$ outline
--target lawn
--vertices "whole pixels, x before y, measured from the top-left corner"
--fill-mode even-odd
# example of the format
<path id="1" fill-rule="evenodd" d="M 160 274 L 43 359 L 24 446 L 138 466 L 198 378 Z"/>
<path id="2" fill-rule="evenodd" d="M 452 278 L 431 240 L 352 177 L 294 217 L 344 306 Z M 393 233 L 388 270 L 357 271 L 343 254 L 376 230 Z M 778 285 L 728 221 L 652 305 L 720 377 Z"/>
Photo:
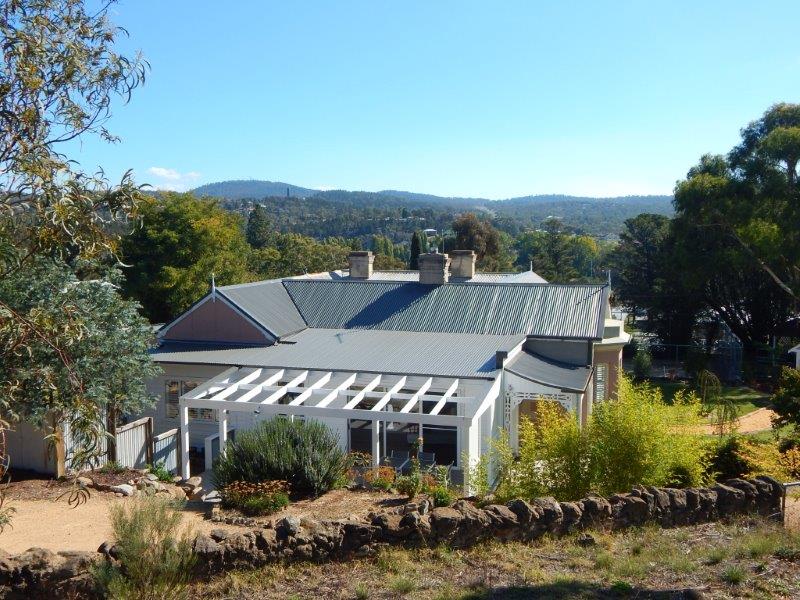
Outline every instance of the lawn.
<path id="1" fill-rule="evenodd" d="M 740 417 L 763 407 L 769 406 L 769 395 L 749 387 L 745 386 L 722 386 L 722 396 L 731 399 L 735 402 Z M 673 382 L 657 380 L 653 380 L 649 382 L 656 388 L 660 389 L 666 402 L 671 404 L 676 393 L 681 390 L 689 392 L 691 388 L 686 382 Z"/>
<path id="2" fill-rule="evenodd" d="M 415 550 L 387 549 L 375 558 L 336 563 L 276 565 L 253 571 L 232 571 L 195 590 L 206 598 L 277 598 L 374 599 L 397 598 L 447 600 L 481 600 L 493 598 L 674 598 L 681 589 L 701 590 L 706 598 L 783 598 L 800 596 L 800 536 L 773 522 L 745 519 L 735 522 L 665 530 L 650 526 L 619 533 L 592 532 L 589 544 L 577 534 L 560 539 L 546 539 L 534 544 L 491 542 L 469 550 L 453 550 L 445 547 Z"/>

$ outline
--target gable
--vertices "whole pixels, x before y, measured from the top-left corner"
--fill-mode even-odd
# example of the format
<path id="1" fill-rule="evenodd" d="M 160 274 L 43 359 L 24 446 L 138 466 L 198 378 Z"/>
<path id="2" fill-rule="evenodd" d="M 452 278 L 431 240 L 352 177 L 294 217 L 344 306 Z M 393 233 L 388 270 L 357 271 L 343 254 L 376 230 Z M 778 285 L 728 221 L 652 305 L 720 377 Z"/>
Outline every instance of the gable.
<path id="1" fill-rule="evenodd" d="M 235 309 L 221 298 L 214 298 L 207 296 L 166 328 L 160 336 L 162 340 L 205 342 L 211 341 L 218 342 L 256 344 L 271 343 L 275 340 L 260 327 Z"/>

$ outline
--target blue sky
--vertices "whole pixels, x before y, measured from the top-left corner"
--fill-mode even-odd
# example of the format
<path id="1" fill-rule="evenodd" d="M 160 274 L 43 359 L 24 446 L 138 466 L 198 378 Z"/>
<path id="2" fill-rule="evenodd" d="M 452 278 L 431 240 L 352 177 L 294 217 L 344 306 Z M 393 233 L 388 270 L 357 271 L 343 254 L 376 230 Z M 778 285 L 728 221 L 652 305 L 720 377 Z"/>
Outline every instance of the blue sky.
<path id="1" fill-rule="evenodd" d="M 163 188 L 186 189 L 211 181 L 254 178 L 283 181 L 310 187 L 364 190 L 401 189 L 438 194 L 497 198 L 544 193 L 608 196 L 629 194 L 668 193 L 703 152 L 726 152 L 737 142 L 739 129 L 777 101 L 800 102 L 800 47 L 797 43 L 800 2 L 791 0 L 756 3 L 751 1 L 579 2 L 402 0 L 250 2 L 123 0 L 113 8 L 115 21 L 131 32 L 124 48 L 141 50 L 152 66 L 148 80 L 127 105 L 117 104 L 108 127 L 123 139 L 117 146 L 87 139 L 70 151 L 88 169 L 100 166 L 115 178 L 131 167 L 139 180 Z"/>

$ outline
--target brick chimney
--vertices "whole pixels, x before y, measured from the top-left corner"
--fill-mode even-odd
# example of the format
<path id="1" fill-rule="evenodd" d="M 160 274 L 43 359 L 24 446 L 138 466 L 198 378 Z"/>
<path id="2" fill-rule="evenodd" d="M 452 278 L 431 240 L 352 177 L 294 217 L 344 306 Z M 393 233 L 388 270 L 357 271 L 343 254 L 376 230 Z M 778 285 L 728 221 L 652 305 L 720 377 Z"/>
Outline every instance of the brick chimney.
<path id="1" fill-rule="evenodd" d="M 453 278 L 458 278 L 471 279 L 475 276 L 476 256 L 475 251 L 469 250 L 454 250 L 449 253 L 451 260 L 451 265 L 450 272 Z"/>
<path id="2" fill-rule="evenodd" d="M 432 252 L 425 254 L 421 254 L 418 259 L 419 271 L 419 283 L 431 285 L 439 285 L 449 282 L 449 271 L 450 259 L 447 254 L 441 254 L 437 252 Z"/>
<path id="3" fill-rule="evenodd" d="M 354 251 L 349 253 L 348 259 L 349 265 L 349 276 L 353 279 L 368 279 L 371 277 L 373 270 L 374 254 L 370 251 Z"/>

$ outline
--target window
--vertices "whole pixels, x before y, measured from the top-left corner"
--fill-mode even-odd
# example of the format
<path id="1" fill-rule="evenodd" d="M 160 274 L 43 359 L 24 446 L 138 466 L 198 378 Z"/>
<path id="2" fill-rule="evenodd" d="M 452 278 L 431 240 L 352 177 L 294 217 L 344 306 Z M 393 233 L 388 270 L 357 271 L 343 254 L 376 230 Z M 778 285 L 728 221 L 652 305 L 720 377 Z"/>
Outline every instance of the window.
<path id="1" fill-rule="evenodd" d="M 595 375 L 595 402 L 603 402 L 606 398 L 607 376 L 608 365 L 603 363 L 596 366 Z"/>
<path id="2" fill-rule="evenodd" d="M 180 396 L 196 388 L 200 382 L 192 381 L 188 381 L 168 380 L 165 385 L 165 395 L 166 417 L 173 419 L 179 417 L 179 400 Z M 193 420 L 206 421 L 215 421 L 218 419 L 216 410 L 204 408 L 203 409 L 189 408 L 189 418 Z"/>

